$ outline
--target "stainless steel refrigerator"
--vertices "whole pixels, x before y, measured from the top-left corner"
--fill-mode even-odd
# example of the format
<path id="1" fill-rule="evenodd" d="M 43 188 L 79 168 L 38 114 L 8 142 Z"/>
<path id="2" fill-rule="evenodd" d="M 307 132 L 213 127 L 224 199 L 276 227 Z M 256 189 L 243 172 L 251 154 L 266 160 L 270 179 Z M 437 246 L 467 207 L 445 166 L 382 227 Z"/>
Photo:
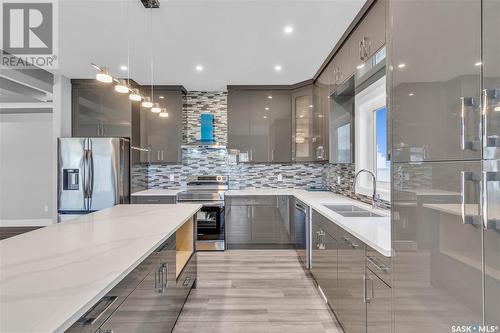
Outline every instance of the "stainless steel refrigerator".
<path id="1" fill-rule="evenodd" d="M 58 210 L 61 221 L 67 215 L 84 214 L 121 204 L 129 203 L 130 197 L 130 144 L 128 139 L 120 138 L 59 138 L 58 143 Z"/>
<path id="2" fill-rule="evenodd" d="M 493 0 L 473 1 L 390 1 L 389 19 L 390 25 L 391 107 L 393 130 L 392 174 L 393 314 L 393 332 L 455 332 L 469 330 L 473 332 L 497 332 L 493 327 L 500 326 L 500 46 L 500 1 Z"/>

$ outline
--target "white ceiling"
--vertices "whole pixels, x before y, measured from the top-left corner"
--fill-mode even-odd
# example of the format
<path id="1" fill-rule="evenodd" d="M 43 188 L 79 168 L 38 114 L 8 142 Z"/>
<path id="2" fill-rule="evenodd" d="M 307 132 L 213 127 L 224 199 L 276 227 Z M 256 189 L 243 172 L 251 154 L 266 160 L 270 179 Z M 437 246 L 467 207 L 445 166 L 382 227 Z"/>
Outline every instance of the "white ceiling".
<path id="1" fill-rule="evenodd" d="M 182 84 L 189 90 L 222 90 L 228 85 L 255 84 L 290 84 L 311 79 L 366 0 L 346 0 L 258 1 L 230 0 L 220 1 L 160 0 L 161 8 L 153 10 L 154 44 L 154 84 Z M 109 68 L 114 76 L 126 76 L 119 66 L 127 63 L 127 49 L 126 0 L 60 0 L 59 22 L 59 68 L 61 73 L 71 78 L 92 78 L 96 72 L 90 65 L 90 61 Z M 130 13 L 129 36 L 131 45 L 130 64 L 130 77 L 141 84 L 150 84 L 150 10 L 143 7 L 139 0 L 129 0 Z M 287 25 L 292 25 L 295 31 L 290 35 L 284 35 L 283 28 Z M 275 72 L 273 67 L 278 64 L 282 65 L 282 72 Z M 195 67 L 200 64 L 204 67 L 203 72 L 196 72 Z"/>

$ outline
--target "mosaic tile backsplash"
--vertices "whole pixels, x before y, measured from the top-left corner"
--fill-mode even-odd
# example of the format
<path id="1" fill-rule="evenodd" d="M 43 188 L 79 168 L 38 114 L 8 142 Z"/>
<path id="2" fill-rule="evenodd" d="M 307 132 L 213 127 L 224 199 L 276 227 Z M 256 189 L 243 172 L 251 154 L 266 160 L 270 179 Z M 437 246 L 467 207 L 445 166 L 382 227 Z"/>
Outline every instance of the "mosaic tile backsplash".
<path id="1" fill-rule="evenodd" d="M 132 172 L 132 183 L 134 188 L 152 188 L 181 189 L 185 187 L 188 175 L 222 174 L 229 176 L 231 189 L 250 188 L 305 188 L 309 186 L 325 186 L 334 192 L 365 202 L 371 202 L 371 198 L 353 193 L 351 189 L 355 173 L 355 168 L 353 164 L 296 163 L 292 164 L 256 164 L 244 163 L 236 164 L 232 163 L 226 149 L 196 148 L 182 148 L 182 164 L 175 165 L 167 164 L 162 165 L 157 164 L 135 168 Z M 202 112 L 210 112 L 215 115 L 214 128 L 215 138 L 218 144 L 227 145 L 227 92 L 210 92 L 192 91 L 187 93 L 184 102 L 183 127 L 183 143 L 195 143 L 199 138 L 200 132 L 199 117 Z M 383 206 L 389 208 L 390 202 L 384 202 Z M 170 181 L 170 175 L 174 175 L 174 181 Z M 282 180 L 278 182 L 278 175 L 282 175 Z M 342 180 L 337 184 L 337 176 Z"/>

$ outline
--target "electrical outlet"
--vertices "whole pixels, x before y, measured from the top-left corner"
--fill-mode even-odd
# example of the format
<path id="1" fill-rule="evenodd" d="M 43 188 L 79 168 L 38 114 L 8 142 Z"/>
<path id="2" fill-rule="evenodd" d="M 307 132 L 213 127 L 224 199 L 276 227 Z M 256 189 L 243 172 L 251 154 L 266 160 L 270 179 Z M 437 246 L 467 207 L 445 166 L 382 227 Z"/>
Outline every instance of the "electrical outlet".
<path id="1" fill-rule="evenodd" d="M 340 185 L 341 183 L 341 176 L 337 176 L 337 185 Z"/>
<path id="2" fill-rule="evenodd" d="M 169 177 L 170 181 L 173 182 L 175 181 L 175 174 L 170 174 Z"/>
<path id="3" fill-rule="evenodd" d="M 283 179 L 282 174 L 278 174 L 277 179 L 277 180 L 281 182 Z"/>

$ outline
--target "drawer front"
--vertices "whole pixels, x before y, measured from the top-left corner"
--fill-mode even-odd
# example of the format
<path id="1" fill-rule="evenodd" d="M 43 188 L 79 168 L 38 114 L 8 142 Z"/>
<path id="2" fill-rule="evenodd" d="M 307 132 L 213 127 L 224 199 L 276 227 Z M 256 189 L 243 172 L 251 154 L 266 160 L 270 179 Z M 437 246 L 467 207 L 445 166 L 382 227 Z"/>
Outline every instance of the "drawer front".
<path id="1" fill-rule="evenodd" d="M 189 261 L 184 268 L 182 272 L 177 279 L 177 290 L 178 290 L 177 294 L 180 302 L 184 304 L 190 292 L 191 288 L 195 287 L 196 283 L 197 271 L 197 264 L 196 253 L 193 253 Z"/>
<path id="2" fill-rule="evenodd" d="M 392 274 L 391 265 L 391 257 L 386 257 L 381 254 L 377 251 L 367 246 L 366 251 L 366 264 L 368 268 L 389 286 L 391 286 L 391 272 Z"/>
<path id="3" fill-rule="evenodd" d="M 130 201 L 134 204 L 175 204 L 177 201 L 177 197 L 175 196 L 132 196 Z"/>
<path id="4" fill-rule="evenodd" d="M 241 205 L 248 206 L 246 205 L 255 206 L 278 206 L 278 196 L 244 196 L 240 197 L 233 197 L 227 198 L 228 205 L 239 206 L 243 206 Z"/>

